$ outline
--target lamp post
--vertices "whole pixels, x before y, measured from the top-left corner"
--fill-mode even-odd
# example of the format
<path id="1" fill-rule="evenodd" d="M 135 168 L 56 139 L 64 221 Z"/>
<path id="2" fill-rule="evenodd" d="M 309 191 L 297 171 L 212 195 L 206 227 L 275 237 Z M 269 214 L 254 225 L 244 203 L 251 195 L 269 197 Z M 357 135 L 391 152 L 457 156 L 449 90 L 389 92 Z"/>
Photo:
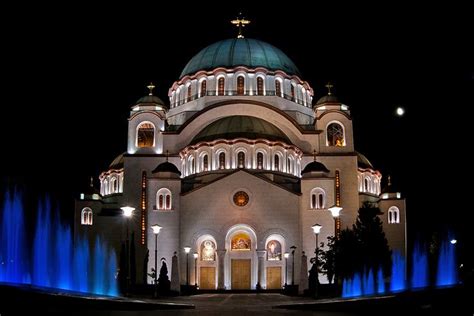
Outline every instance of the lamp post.
<path id="1" fill-rule="evenodd" d="M 157 267 L 157 238 L 159 233 L 162 228 L 162 227 L 157 224 L 153 225 L 151 227 L 155 236 L 155 250 L 154 254 L 155 254 L 154 266 L 155 272 L 154 277 L 155 293 L 155 297 L 157 297 L 157 284 L 158 286 L 157 279 L 157 274 L 158 276 Z"/>
<path id="2" fill-rule="evenodd" d="M 184 247 L 184 248 L 186 255 L 186 285 L 188 288 L 189 284 L 189 253 L 191 249 L 190 247 Z"/>
<path id="3" fill-rule="evenodd" d="M 198 284 L 197 283 L 197 265 L 198 253 L 196 252 L 194 253 L 193 254 L 194 259 L 195 273 L 195 288 L 197 289 Z"/>
<path id="4" fill-rule="evenodd" d="M 130 219 L 133 215 L 133 210 L 134 212 L 135 208 L 129 206 L 125 206 L 120 208 L 123 212 L 123 214 L 126 219 L 126 245 L 125 249 L 126 253 L 126 286 L 127 290 L 126 290 L 128 293 L 130 286 L 130 255 L 129 234 L 129 223 Z"/>
<path id="5" fill-rule="evenodd" d="M 284 253 L 285 263 L 285 281 L 284 288 L 287 289 L 287 285 L 288 271 L 288 260 L 287 260 L 289 256 L 289 253 L 287 252 Z"/>
<path id="6" fill-rule="evenodd" d="M 315 235 L 316 244 L 315 251 L 315 260 L 314 260 L 316 275 L 315 294 L 317 296 L 319 280 L 318 263 L 318 236 L 322 227 L 322 226 L 316 223 L 316 224 L 312 226 L 313 231 Z"/>
<path id="7" fill-rule="evenodd" d="M 292 253 L 291 251 L 292 257 L 292 286 L 294 286 L 294 282 L 295 278 L 294 274 L 295 260 L 295 251 L 297 247 L 293 245 L 289 248 L 292 249 Z"/>
<path id="8" fill-rule="evenodd" d="M 337 240 L 339 238 L 340 222 L 339 222 L 340 220 L 339 215 L 340 217 L 340 213 L 343 208 L 335 205 L 327 209 L 331 212 L 335 222 L 334 234 L 334 236 Z"/>

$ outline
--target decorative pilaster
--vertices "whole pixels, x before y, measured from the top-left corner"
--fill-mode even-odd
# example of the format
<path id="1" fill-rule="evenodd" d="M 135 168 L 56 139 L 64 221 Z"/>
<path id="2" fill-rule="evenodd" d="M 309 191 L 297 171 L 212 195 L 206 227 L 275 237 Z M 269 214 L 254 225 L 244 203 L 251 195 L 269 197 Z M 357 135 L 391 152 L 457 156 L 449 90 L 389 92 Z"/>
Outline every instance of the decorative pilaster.
<path id="1" fill-rule="evenodd" d="M 218 258 L 218 289 L 225 289 L 225 282 L 224 277 L 225 273 L 224 269 L 224 265 L 226 250 L 217 250 Z"/>
<path id="2" fill-rule="evenodd" d="M 264 250 L 257 250 L 258 262 L 258 275 L 257 290 L 262 288 L 262 284 L 267 280 L 264 280 L 264 261 L 266 253 L 266 251 Z"/>

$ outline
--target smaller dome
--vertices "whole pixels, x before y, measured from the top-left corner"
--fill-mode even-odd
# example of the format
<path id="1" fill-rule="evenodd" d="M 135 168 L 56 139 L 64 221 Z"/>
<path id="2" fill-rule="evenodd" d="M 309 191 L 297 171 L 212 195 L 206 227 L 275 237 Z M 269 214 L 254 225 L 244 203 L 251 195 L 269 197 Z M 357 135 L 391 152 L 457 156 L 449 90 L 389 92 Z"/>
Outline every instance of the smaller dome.
<path id="1" fill-rule="evenodd" d="M 332 94 L 328 95 L 326 95 L 320 98 L 316 103 L 316 105 L 320 105 L 326 103 L 340 103 L 339 99 L 336 96 Z"/>
<path id="2" fill-rule="evenodd" d="M 113 162 L 109 165 L 109 169 L 122 169 L 124 166 L 124 153 L 123 153 L 119 155 L 112 161 Z"/>
<path id="3" fill-rule="evenodd" d="M 162 100 L 158 97 L 153 95 L 147 95 L 142 97 L 135 103 L 138 104 L 154 104 L 166 107 L 166 106 Z"/>
<path id="4" fill-rule="evenodd" d="M 181 175 L 181 173 L 175 165 L 167 161 L 158 165 L 152 172 L 154 174 L 160 172 L 166 172 L 177 173 L 175 174 Z"/>
<path id="5" fill-rule="evenodd" d="M 306 173 L 313 172 L 321 172 L 328 173 L 330 172 L 326 167 L 325 165 L 319 162 L 315 161 L 314 161 L 306 165 L 306 166 L 301 173 L 302 175 Z"/>
<path id="6" fill-rule="evenodd" d="M 370 161 L 368 160 L 366 156 L 358 152 L 356 152 L 357 156 L 357 163 L 359 168 L 364 169 L 374 169 L 374 168 Z"/>

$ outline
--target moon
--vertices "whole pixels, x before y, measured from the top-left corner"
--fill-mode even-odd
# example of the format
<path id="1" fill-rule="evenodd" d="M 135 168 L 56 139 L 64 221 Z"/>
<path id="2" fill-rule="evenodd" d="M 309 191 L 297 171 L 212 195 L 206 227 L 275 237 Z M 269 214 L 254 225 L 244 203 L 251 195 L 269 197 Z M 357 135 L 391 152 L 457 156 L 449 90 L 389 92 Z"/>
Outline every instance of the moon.
<path id="1" fill-rule="evenodd" d="M 396 114 L 399 116 L 403 116 L 405 113 L 405 112 L 404 108 L 400 107 L 399 106 L 396 110 Z"/>

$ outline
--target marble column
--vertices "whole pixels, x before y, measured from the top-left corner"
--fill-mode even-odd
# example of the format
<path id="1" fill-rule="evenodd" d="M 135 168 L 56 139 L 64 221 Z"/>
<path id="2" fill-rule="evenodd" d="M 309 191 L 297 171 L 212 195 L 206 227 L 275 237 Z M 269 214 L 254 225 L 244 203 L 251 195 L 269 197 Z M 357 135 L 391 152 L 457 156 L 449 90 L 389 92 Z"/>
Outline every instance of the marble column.
<path id="1" fill-rule="evenodd" d="M 225 273 L 225 269 L 224 265 L 225 259 L 226 250 L 217 250 L 218 258 L 218 289 L 225 289 L 225 279 L 224 281 Z"/>
<path id="2" fill-rule="evenodd" d="M 258 276 L 257 289 L 262 288 L 264 283 L 266 283 L 264 279 L 264 263 L 266 251 L 264 250 L 257 250 L 258 262 Z"/>

